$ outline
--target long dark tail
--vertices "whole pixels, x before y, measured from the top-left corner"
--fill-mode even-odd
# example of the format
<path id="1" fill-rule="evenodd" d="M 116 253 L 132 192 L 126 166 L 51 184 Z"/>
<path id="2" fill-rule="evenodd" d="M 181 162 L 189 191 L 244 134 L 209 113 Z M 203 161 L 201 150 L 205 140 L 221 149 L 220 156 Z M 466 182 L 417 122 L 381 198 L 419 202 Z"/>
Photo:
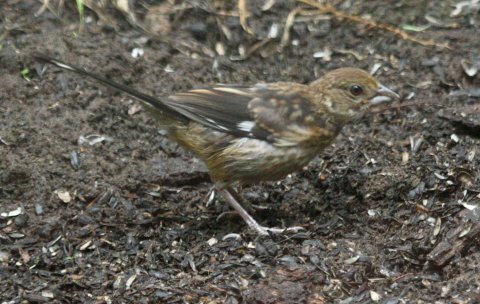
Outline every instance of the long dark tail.
<path id="1" fill-rule="evenodd" d="M 160 100 L 152 96 L 147 95 L 132 88 L 106 78 L 87 71 L 74 65 L 66 63 L 60 60 L 56 59 L 44 54 L 35 53 L 32 56 L 38 60 L 52 64 L 63 69 L 72 71 L 78 74 L 94 79 L 107 86 L 126 93 L 139 100 L 153 112 L 159 112 L 173 117 L 186 122 L 189 120 L 180 113 L 169 107 Z"/>

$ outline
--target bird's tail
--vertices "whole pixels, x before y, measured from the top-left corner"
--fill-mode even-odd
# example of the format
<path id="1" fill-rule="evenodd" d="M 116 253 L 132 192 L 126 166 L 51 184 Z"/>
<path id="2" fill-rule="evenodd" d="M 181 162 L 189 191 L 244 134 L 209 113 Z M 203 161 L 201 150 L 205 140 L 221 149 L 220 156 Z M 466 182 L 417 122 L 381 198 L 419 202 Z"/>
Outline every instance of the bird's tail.
<path id="1" fill-rule="evenodd" d="M 111 80 L 87 71 L 84 69 L 71 64 L 68 64 L 60 60 L 56 59 L 44 54 L 34 53 L 32 56 L 37 60 L 52 64 L 63 69 L 71 71 L 98 81 L 104 85 L 126 93 L 142 102 L 143 105 L 154 114 L 163 114 L 182 121 L 188 121 L 188 119 L 184 116 L 170 107 L 160 100 L 152 96 L 145 94 L 130 87 Z"/>

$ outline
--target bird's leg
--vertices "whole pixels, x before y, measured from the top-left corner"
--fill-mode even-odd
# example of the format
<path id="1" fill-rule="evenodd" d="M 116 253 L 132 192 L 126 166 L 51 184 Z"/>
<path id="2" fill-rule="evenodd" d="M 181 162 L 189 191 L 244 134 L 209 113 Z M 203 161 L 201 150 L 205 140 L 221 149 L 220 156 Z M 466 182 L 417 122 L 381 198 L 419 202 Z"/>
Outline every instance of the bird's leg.
<path id="1" fill-rule="evenodd" d="M 246 222 L 250 229 L 255 231 L 261 235 L 268 235 L 272 233 L 297 232 L 305 229 L 302 227 L 291 227 L 283 229 L 277 228 L 271 228 L 262 226 L 242 207 L 238 201 L 240 197 L 238 193 L 234 189 L 230 187 L 218 189 L 218 191 L 229 204 L 242 218 Z"/>
<path id="2" fill-rule="evenodd" d="M 239 204 L 243 207 L 247 213 L 252 212 L 254 208 L 255 209 L 260 209 L 246 201 L 239 195 L 237 191 L 230 187 L 229 189 L 231 194 L 237 202 Z M 208 207 L 208 206 L 214 199 L 216 191 L 219 191 L 220 187 L 212 186 L 207 195 L 208 198 L 206 206 Z M 226 211 L 222 212 L 221 214 L 216 217 L 217 221 L 227 216 L 235 215 L 239 215 L 235 208 L 234 210 Z"/>

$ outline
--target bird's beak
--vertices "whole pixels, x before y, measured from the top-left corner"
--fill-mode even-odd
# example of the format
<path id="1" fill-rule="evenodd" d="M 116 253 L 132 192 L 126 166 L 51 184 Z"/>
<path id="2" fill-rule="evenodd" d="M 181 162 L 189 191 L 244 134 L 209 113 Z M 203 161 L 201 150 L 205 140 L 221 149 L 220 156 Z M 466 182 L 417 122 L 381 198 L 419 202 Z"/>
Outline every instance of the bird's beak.
<path id="1" fill-rule="evenodd" d="M 380 83 L 377 93 L 374 97 L 370 99 L 370 104 L 373 105 L 378 105 L 378 104 L 391 101 L 393 99 L 397 100 L 400 99 L 400 96 L 392 90 L 385 86 L 381 84 Z"/>

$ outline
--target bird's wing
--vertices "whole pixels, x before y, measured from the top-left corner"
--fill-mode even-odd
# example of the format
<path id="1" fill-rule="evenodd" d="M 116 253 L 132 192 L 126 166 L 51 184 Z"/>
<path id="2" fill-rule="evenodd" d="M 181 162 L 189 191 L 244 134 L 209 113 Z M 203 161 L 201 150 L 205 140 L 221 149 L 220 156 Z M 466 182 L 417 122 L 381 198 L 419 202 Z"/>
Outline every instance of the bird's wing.
<path id="1" fill-rule="evenodd" d="M 248 107 L 249 103 L 252 99 L 251 87 L 236 86 L 232 87 L 228 86 L 216 86 L 211 88 L 201 89 L 196 89 L 170 96 L 165 102 L 166 105 L 192 120 L 201 124 L 220 131 L 233 134 L 237 136 L 248 136 L 249 132 L 242 129 L 239 123 L 243 121 L 248 121 L 252 119 Z"/>
<path id="2" fill-rule="evenodd" d="M 194 121 L 217 130 L 243 137 L 249 137 L 268 141 L 280 146 L 292 146 L 311 141 L 312 137 L 320 138 L 331 138 L 335 132 L 327 127 L 326 115 L 322 115 L 313 106 L 313 99 L 304 85 L 291 83 L 281 83 L 279 84 L 259 84 L 251 87 L 241 86 L 218 86 L 207 89 L 197 89 L 171 96 L 165 103 L 171 108 Z"/>
<path id="3" fill-rule="evenodd" d="M 177 94 L 165 99 L 161 99 L 145 94 L 127 86 L 43 54 L 33 54 L 35 58 L 94 79 L 108 86 L 124 92 L 140 100 L 146 106 L 154 112 L 164 113 L 184 123 L 191 120 L 219 131 L 235 135 L 239 137 L 249 137 L 268 141 L 280 146 L 292 146 L 304 143 L 316 144 L 320 141 L 325 141 L 332 137 L 335 133 L 328 122 L 328 116 L 313 108 L 313 97 L 309 94 L 306 86 L 293 83 L 261 84 L 253 86 L 218 86 L 208 89 L 199 89 Z"/>

